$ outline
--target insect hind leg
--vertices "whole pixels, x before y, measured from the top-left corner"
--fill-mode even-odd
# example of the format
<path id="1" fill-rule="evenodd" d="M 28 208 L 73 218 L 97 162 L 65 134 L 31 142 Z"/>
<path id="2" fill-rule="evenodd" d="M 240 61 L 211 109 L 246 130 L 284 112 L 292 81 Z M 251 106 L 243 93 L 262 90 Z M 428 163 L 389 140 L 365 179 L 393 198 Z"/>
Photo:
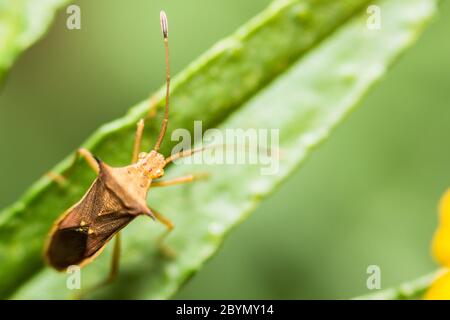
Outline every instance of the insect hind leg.
<path id="1" fill-rule="evenodd" d="M 112 254 L 110 271 L 108 276 L 105 280 L 90 288 L 86 289 L 75 295 L 75 299 L 79 300 L 83 300 L 88 294 L 98 290 L 110 284 L 115 281 L 119 272 L 120 261 L 121 249 L 121 236 L 120 232 L 116 234 L 114 241 L 113 253 Z"/>

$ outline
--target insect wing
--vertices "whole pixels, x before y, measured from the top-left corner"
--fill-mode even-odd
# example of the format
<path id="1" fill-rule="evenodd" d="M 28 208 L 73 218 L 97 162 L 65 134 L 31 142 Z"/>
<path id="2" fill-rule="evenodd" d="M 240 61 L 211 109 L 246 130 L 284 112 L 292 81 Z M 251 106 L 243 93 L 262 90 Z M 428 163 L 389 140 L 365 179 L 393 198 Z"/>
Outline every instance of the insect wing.
<path id="1" fill-rule="evenodd" d="M 96 255 L 104 247 L 108 240 L 129 223 L 136 216 L 128 214 L 128 210 L 117 196 L 114 191 L 107 187 L 102 179 L 97 178 L 81 201 L 66 212 L 63 216 L 56 224 L 51 234 L 49 243 L 46 252 L 46 257 L 49 264 L 59 270 L 63 270 L 72 265 L 81 265 L 88 259 Z"/>

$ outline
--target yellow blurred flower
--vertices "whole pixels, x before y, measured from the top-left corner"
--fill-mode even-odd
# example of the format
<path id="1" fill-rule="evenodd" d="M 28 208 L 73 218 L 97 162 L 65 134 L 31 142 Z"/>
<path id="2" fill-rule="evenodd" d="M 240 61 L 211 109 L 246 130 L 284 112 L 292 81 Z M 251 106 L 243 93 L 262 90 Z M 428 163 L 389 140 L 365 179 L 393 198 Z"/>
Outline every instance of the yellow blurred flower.
<path id="1" fill-rule="evenodd" d="M 439 226 L 435 233 L 432 245 L 432 251 L 435 258 L 445 269 L 436 279 L 430 287 L 425 295 L 425 299 L 439 300 L 446 299 L 444 300 L 450 299 L 450 190 L 449 188 L 442 198 L 439 207 Z"/>

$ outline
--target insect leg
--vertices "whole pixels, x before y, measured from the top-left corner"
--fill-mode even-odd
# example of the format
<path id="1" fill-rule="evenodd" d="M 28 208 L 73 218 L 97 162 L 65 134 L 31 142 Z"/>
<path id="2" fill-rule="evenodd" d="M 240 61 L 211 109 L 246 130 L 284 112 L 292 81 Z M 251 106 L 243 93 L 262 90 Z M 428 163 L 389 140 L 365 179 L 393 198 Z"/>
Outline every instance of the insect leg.
<path id="1" fill-rule="evenodd" d="M 97 174 L 99 173 L 99 167 L 97 161 L 93 155 L 92 156 L 91 152 L 84 148 L 79 148 L 81 149 L 78 149 L 76 154 L 75 159 L 72 165 L 73 166 L 80 157 L 84 159 L 92 170 Z"/>
<path id="2" fill-rule="evenodd" d="M 96 160 L 92 154 L 86 149 L 82 148 L 79 148 L 76 153 L 74 160 L 71 165 L 69 169 L 70 170 L 72 169 L 80 157 L 86 160 L 86 161 L 89 166 L 94 172 L 98 174 L 99 172 L 99 168 Z M 67 178 L 62 175 L 58 173 L 52 172 L 47 172 L 45 175 L 53 181 L 55 182 L 62 187 L 66 186 L 67 182 Z"/>
<path id="3" fill-rule="evenodd" d="M 64 176 L 58 173 L 52 172 L 51 171 L 46 173 L 45 172 L 45 176 L 51 180 L 56 183 L 61 187 L 65 187 L 67 185 L 68 181 Z"/>
<path id="4" fill-rule="evenodd" d="M 167 237 L 173 230 L 174 226 L 173 222 L 152 208 L 151 209 L 151 210 L 154 216 L 158 221 L 166 226 L 167 230 L 158 238 L 157 243 L 159 248 L 164 256 L 171 258 L 175 257 L 175 252 L 163 243 L 164 241 Z"/>
<path id="5" fill-rule="evenodd" d="M 121 236 L 120 232 L 118 232 L 115 237 L 115 239 L 112 257 L 111 264 L 111 269 L 110 274 L 106 281 L 105 280 L 105 284 L 109 283 L 115 280 L 118 274 L 119 270 L 120 259 L 121 249 Z"/>
<path id="6" fill-rule="evenodd" d="M 152 183 L 150 187 L 162 187 L 175 185 L 184 183 L 188 183 L 192 182 L 196 180 L 204 179 L 208 177 L 208 173 L 202 173 L 198 174 L 192 174 L 185 176 L 169 180 L 157 181 Z"/>
<path id="7" fill-rule="evenodd" d="M 137 128 L 136 130 L 134 146 L 132 156 L 132 163 L 133 163 L 137 162 L 139 153 L 141 148 L 142 139 L 144 127 L 145 124 L 143 119 L 140 119 L 137 124 Z"/>
<path id="8" fill-rule="evenodd" d="M 167 231 L 172 231 L 174 227 L 174 224 L 167 218 L 155 210 L 153 209 L 151 209 L 151 210 L 155 217 L 159 222 L 163 224 L 167 227 Z"/>
<path id="9" fill-rule="evenodd" d="M 137 124 L 137 125 L 133 150 L 132 157 L 132 163 L 136 163 L 141 149 L 142 139 L 145 124 L 145 120 L 144 119 L 140 119 Z M 149 108 L 148 107 L 149 110 L 146 118 L 150 118 L 154 117 L 156 111 L 155 107 L 158 101 L 156 96 L 152 96 L 150 99 Z"/>
<path id="10" fill-rule="evenodd" d="M 80 300 L 84 299 L 86 295 L 99 289 L 113 282 L 117 277 L 119 270 L 120 257 L 121 249 L 121 237 L 120 233 L 117 233 L 114 240 L 114 244 L 111 262 L 111 267 L 110 272 L 107 278 L 103 281 L 90 288 L 86 289 L 79 293 L 74 296 L 75 299 Z"/>

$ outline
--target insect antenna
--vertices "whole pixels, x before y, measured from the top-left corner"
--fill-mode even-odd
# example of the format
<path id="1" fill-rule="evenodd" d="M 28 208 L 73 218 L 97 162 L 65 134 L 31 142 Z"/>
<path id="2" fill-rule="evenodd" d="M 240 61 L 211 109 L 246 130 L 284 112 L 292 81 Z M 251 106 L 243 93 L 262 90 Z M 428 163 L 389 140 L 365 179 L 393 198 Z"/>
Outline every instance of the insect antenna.
<path id="1" fill-rule="evenodd" d="M 165 163 L 166 165 L 172 162 L 182 158 L 188 157 L 194 154 L 208 150 L 212 149 L 223 148 L 238 147 L 242 145 L 234 144 L 228 144 L 220 144 L 205 146 L 197 148 L 181 151 L 177 153 L 173 154 L 165 159 Z M 279 157 L 279 151 L 274 149 L 257 146 L 258 153 L 271 157 L 274 154 Z M 249 146 L 243 145 L 244 149 L 245 147 L 245 152 L 250 152 Z"/>
<path id="2" fill-rule="evenodd" d="M 165 163 L 166 165 L 178 159 L 188 157 L 196 153 L 202 152 L 208 149 L 218 148 L 221 147 L 226 146 L 223 144 L 218 144 L 220 145 L 215 145 L 197 148 L 178 152 L 178 153 L 173 154 L 165 159 Z"/>
<path id="3" fill-rule="evenodd" d="M 168 20 L 165 12 L 161 10 L 160 15 L 161 30 L 163 34 L 164 40 L 165 53 L 166 75 L 166 91 L 165 112 L 164 117 L 158 139 L 153 150 L 158 151 L 164 138 L 166 131 L 168 123 L 169 113 L 169 106 L 170 84 L 170 71 L 169 54 L 168 31 Z"/>

